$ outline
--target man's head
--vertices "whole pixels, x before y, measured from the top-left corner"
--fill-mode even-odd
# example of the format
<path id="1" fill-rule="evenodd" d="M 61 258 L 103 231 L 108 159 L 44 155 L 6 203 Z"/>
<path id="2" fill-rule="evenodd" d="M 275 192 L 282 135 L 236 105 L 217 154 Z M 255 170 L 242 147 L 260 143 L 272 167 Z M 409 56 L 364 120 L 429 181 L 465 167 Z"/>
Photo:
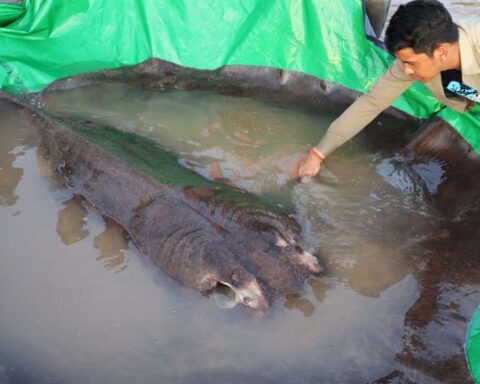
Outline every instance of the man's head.
<path id="1" fill-rule="evenodd" d="M 446 8 L 437 0 L 415 0 L 403 5 L 401 5 L 392 17 L 386 31 L 386 48 L 403 63 L 405 73 L 420 81 L 426 82 L 431 80 L 443 70 L 450 69 L 459 65 L 458 39 L 459 35 L 457 27 Z"/>

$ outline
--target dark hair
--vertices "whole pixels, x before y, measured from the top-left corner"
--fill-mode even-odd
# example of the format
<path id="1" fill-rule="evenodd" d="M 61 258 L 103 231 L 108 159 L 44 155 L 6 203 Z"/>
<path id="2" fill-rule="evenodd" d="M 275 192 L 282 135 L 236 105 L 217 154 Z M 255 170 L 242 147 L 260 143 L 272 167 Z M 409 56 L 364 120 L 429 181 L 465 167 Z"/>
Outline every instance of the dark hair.
<path id="1" fill-rule="evenodd" d="M 390 53 L 394 54 L 399 50 L 406 48 L 412 48 L 415 53 L 424 53 L 431 56 L 436 48 L 442 43 L 452 43 L 458 41 L 459 34 L 457 25 L 453 21 L 447 9 L 438 0 L 415 0 L 400 6 L 392 17 L 386 31 L 386 35 L 385 44 Z"/>

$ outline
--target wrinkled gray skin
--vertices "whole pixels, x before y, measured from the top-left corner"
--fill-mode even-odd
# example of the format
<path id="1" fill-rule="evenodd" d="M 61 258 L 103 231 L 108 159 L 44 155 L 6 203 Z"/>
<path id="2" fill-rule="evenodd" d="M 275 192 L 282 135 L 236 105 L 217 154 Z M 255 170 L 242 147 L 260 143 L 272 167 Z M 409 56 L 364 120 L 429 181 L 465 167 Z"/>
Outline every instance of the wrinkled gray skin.
<path id="1" fill-rule="evenodd" d="M 119 223 L 129 234 L 141 252 L 147 255 L 167 274 L 186 287 L 205 293 L 213 291 L 219 284 L 227 286 L 234 292 L 235 301 L 259 314 L 266 313 L 274 297 L 298 292 L 307 277 L 321 271 L 317 258 L 299 248 L 298 225 L 284 225 L 292 219 L 270 214 L 258 215 L 239 209 L 232 212 L 225 204 L 217 206 L 207 201 L 212 189 L 201 187 L 182 188 L 166 185 L 126 165 L 68 128 L 65 124 L 45 116 L 33 116 L 29 111 L 24 111 L 29 121 L 40 133 L 48 158 L 64 177 L 68 185 L 104 214 Z"/>

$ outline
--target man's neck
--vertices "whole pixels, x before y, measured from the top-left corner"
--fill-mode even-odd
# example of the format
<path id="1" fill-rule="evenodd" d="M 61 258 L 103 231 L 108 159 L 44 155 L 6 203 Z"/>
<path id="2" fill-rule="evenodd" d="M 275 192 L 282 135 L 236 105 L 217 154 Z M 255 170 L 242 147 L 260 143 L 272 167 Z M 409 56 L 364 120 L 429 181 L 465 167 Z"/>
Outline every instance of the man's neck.
<path id="1" fill-rule="evenodd" d="M 448 53 L 447 59 L 444 66 L 445 66 L 445 70 L 454 69 L 461 70 L 461 59 L 459 43 L 457 42 L 455 43 L 449 44 Z"/>

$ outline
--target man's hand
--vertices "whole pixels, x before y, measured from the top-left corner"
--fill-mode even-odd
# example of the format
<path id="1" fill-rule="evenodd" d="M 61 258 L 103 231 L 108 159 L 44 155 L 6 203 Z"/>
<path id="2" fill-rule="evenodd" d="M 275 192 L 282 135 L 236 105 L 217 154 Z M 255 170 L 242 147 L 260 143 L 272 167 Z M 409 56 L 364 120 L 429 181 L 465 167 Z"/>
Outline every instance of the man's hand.
<path id="1" fill-rule="evenodd" d="M 312 148 L 307 155 L 300 161 L 298 165 L 297 172 L 299 178 L 312 177 L 316 175 L 320 170 L 321 165 L 325 158 L 325 156 L 319 152 L 316 148 Z"/>

